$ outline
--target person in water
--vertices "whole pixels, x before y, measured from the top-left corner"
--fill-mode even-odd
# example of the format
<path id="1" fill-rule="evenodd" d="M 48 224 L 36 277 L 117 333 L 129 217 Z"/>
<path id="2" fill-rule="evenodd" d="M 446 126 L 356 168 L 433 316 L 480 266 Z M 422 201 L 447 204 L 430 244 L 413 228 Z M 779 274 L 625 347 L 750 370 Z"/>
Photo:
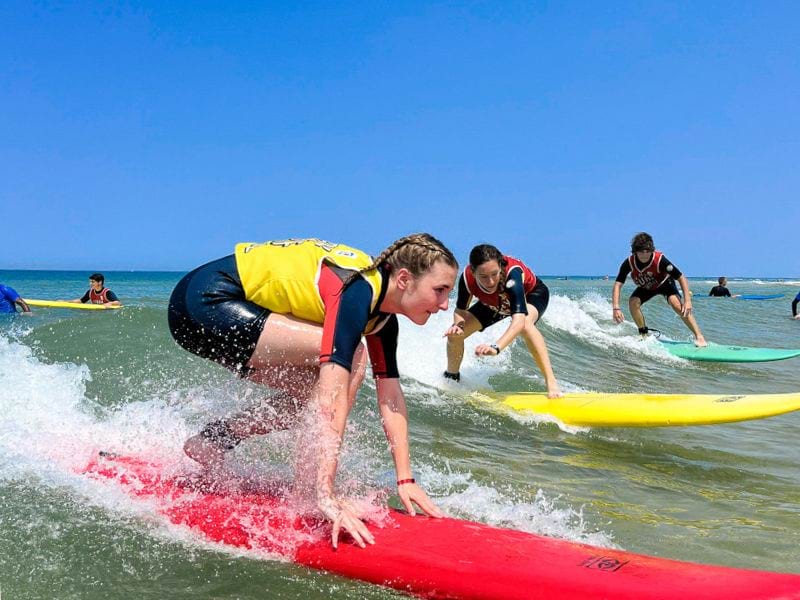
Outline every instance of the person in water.
<path id="1" fill-rule="evenodd" d="M 718 285 L 713 287 L 710 291 L 708 295 L 712 297 L 736 297 L 739 295 L 732 295 L 727 287 L 727 277 L 718 277 Z"/>
<path id="2" fill-rule="evenodd" d="M 314 444 L 297 444 L 300 459 L 313 447 L 317 455 L 298 464 L 313 463 L 316 506 L 333 523 L 332 544 L 336 548 L 340 529 L 347 530 L 361 548 L 375 540 L 351 504 L 335 495 L 334 484 L 346 422 L 365 374 L 368 353 L 376 383 L 377 403 L 395 464 L 398 495 L 409 514 L 415 514 L 414 504 L 431 517 L 444 516 L 413 478 L 409 450 L 407 408 L 399 378 L 396 355 L 399 328 L 397 314 L 404 315 L 417 325 L 424 325 L 431 315 L 445 309 L 459 268 L 455 257 L 440 241 L 426 233 L 404 236 L 385 249 L 375 260 L 356 248 L 315 239 L 302 239 L 236 244 L 235 253 L 195 269 L 180 280 L 171 296 L 168 311 L 169 328 L 176 342 L 188 351 L 214 361 L 244 377 L 280 391 L 260 407 L 209 423 L 202 431 L 185 441 L 184 452 L 212 472 L 221 468 L 225 454 L 246 438 L 294 426 L 300 407 L 310 403 L 316 417 L 301 434 L 301 441 L 315 437 Z M 360 339 L 366 338 L 366 351 Z"/>
<path id="3" fill-rule="evenodd" d="M 631 242 L 631 255 L 622 262 L 613 287 L 612 296 L 612 316 L 615 323 L 619 324 L 624 321 L 624 316 L 619 304 L 621 289 L 629 273 L 637 286 L 629 298 L 629 310 L 642 336 L 649 332 L 640 306 L 657 295 L 664 296 L 669 304 L 695 336 L 695 345 L 701 348 L 708 345 L 694 317 L 688 280 L 675 265 L 668 260 L 661 252 L 655 249 L 653 238 L 648 233 L 642 232 L 635 235 Z M 683 293 L 682 300 L 675 284 L 676 279 L 680 285 Z"/>
<path id="4" fill-rule="evenodd" d="M 536 324 L 546 310 L 549 302 L 549 289 L 522 261 L 502 254 L 495 246 L 484 244 L 474 247 L 470 253 L 469 262 L 458 281 L 458 293 L 453 323 L 444 334 L 447 338 L 447 370 L 443 373 L 446 378 L 460 381 L 460 366 L 463 359 L 465 338 L 511 316 L 508 328 L 493 344 L 479 344 L 474 353 L 479 356 L 496 356 L 521 335 L 545 379 L 548 397 L 553 398 L 562 396 L 561 391 L 552 369 L 545 341 Z"/>
<path id="5" fill-rule="evenodd" d="M 795 319 L 800 319 L 800 315 L 798 315 L 797 308 L 799 302 L 800 304 L 800 292 L 798 292 L 791 304 L 792 314 L 792 318 Z"/>
<path id="6" fill-rule="evenodd" d="M 20 296 L 14 288 L 0 284 L 0 313 L 7 313 L 12 314 L 17 312 L 17 306 L 26 314 L 30 314 L 31 310 L 29 306 Z"/>
<path id="7" fill-rule="evenodd" d="M 114 292 L 104 286 L 104 275 L 100 273 L 95 273 L 89 276 L 89 288 L 82 297 L 70 300 L 70 302 L 77 303 L 85 303 L 89 302 L 93 304 L 101 304 L 107 306 L 120 306 L 121 304 L 118 298 Z"/>

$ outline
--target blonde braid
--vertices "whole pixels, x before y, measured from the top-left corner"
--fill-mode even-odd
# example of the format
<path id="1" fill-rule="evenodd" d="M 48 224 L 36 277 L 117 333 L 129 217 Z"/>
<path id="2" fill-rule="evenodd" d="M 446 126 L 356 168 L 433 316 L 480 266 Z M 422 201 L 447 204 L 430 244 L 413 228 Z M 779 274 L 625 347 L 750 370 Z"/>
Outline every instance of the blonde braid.
<path id="1" fill-rule="evenodd" d="M 392 272 L 402 268 L 407 268 L 413 276 L 418 277 L 428 271 L 437 260 L 442 260 L 448 265 L 458 269 L 458 263 L 452 252 L 439 240 L 427 233 L 418 233 L 403 237 L 395 241 L 375 258 L 372 264 L 357 271 L 348 278 L 347 283 L 360 274 L 374 270 L 383 265 L 387 265 Z"/>
<path id="2" fill-rule="evenodd" d="M 359 273 L 364 273 L 375 269 L 387 261 L 387 259 L 405 245 L 409 243 L 411 239 L 415 235 L 410 235 L 399 239 L 394 242 L 388 247 L 385 249 L 374 259 L 372 264 L 359 270 Z"/>

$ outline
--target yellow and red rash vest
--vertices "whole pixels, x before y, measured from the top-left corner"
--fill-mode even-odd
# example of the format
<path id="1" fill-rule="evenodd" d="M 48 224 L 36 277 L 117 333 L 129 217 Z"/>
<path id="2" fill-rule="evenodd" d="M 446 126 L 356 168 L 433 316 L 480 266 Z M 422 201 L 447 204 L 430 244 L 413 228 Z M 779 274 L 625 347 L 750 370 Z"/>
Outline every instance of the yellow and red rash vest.
<path id="1" fill-rule="evenodd" d="M 355 271 L 372 264 L 372 258 L 362 251 L 348 246 L 316 239 L 288 239 L 258 243 L 238 243 L 235 248 L 236 265 L 247 299 L 258 305 L 280 314 L 290 314 L 300 319 L 322 324 L 325 318 L 325 309 L 318 286 L 320 273 L 323 263 Z M 369 283 L 373 291 L 370 313 L 374 312 L 383 285 L 381 276 L 377 269 L 359 275 Z M 370 322 L 365 333 L 371 331 L 375 324 Z"/>
<path id="2" fill-rule="evenodd" d="M 93 288 L 90 288 L 89 293 L 89 302 L 93 304 L 103 304 L 108 302 L 107 295 L 110 288 L 103 287 L 100 292 L 96 292 Z"/>
<path id="3" fill-rule="evenodd" d="M 655 250 L 650 261 L 645 267 L 640 269 L 637 265 L 635 254 L 632 254 L 628 259 L 631 270 L 631 277 L 638 287 L 650 290 L 654 290 L 658 288 L 670 278 L 670 273 L 660 273 L 660 263 L 664 253 Z"/>
<path id="4" fill-rule="evenodd" d="M 500 286 L 494 293 L 488 293 L 480 286 L 473 272 L 472 268 L 469 264 L 463 271 L 464 280 L 469 294 L 477 298 L 478 301 L 488 306 L 499 310 L 505 314 L 511 314 L 503 311 L 509 303 L 506 290 Z M 532 270 L 521 261 L 510 256 L 502 255 L 507 264 L 504 270 L 505 274 L 505 280 L 507 281 L 512 270 L 517 269 L 521 270 L 523 280 L 524 296 L 532 291 L 536 285 L 537 279 Z"/>

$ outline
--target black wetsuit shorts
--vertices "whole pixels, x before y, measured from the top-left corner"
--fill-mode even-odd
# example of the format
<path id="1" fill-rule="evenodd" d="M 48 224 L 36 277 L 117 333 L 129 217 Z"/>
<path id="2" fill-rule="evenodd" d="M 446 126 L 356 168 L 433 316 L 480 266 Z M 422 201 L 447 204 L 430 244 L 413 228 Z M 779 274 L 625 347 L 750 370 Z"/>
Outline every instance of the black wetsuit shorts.
<path id="1" fill-rule="evenodd" d="M 190 272 L 179 281 L 171 296 L 168 309 L 169 328 L 175 341 L 187 351 L 216 362 L 244 377 L 249 373 L 247 365 L 254 351 L 270 311 L 246 299 L 245 292 L 237 271 L 235 256 L 231 255 L 203 265 Z"/>
<path id="2" fill-rule="evenodd" d="M 538 315 L 536 322 L 544 315 L 549 303 L 549 289 L 540 278 L 537 278 L 537 282 L 533 289 L 525 296 L 526 304 L 529 304 L 536 308 Z M 481 324 L 481 331 L 509 316 L 496 311 L 479 301 L 476 301 L 468 310 Z"/>
<path id="3" fill-rule="evenodd" d="M 661 295 L 667 298 L 673 295 L 680 295 L 675 283 L 674 279 L 670 278 L 656 289 L 649 289 L 638 287 L 634 290 L 630 297 L 631 298 L 638 297 L 643 305 L 645 303 L 657 295 Z"/>

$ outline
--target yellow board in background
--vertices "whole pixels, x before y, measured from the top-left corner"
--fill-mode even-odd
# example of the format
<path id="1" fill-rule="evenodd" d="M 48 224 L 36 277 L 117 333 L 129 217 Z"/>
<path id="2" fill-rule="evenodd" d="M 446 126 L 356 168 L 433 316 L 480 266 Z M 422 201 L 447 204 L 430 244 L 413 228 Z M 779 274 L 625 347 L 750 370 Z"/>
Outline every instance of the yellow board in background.
<path id="1" fill-rule="evenodd" d="M 72 309 L 95 310 L 105 310 L 123 308 L 120 306 L 109 306 L 87 303 L 74 303 L 65 301 L 49 300 L 23 299 L 28 305 L 32 306 L 50 308 L 63 308 Z"/>
<path id="2" fill-rule="evenodd" d="M 719 424 L 770 417 L 800 409 L 800 393 L 760 394 L 646 394 L 624 393 L 569 393 L 560 398 L 548 399 L 545 393 L 478 393 L 471 396 L 477 401 L 511 409 L 520 413 L 549 415 L 568 425 L 592 427 L 652 427 Z"/>

